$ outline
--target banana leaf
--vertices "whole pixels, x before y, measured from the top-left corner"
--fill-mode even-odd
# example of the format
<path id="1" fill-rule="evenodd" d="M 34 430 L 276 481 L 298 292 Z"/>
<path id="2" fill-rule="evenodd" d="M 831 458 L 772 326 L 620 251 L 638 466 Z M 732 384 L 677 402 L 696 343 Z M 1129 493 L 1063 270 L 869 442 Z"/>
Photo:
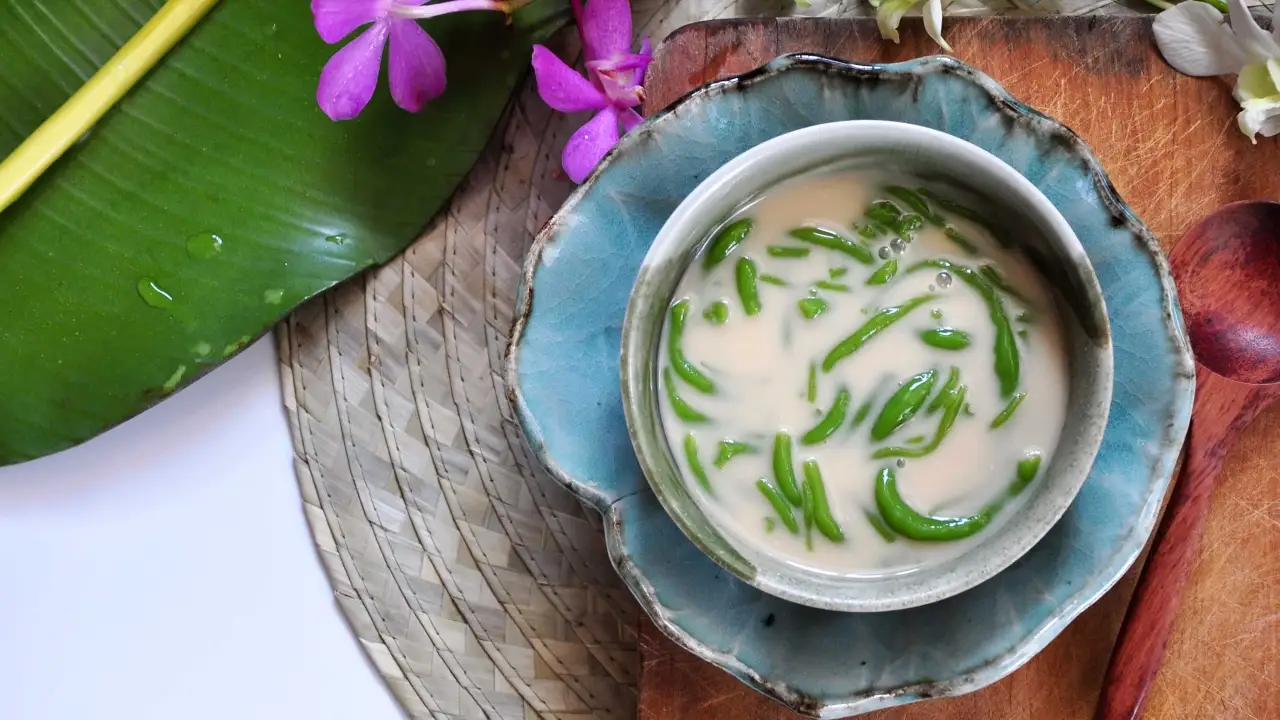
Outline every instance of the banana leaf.
<path id="1" fill-rule="evenodd" d="M 412 242 L 471 167 L 527 67 L 531 48 L 568 19 L 564 0 L 533 0 L 508 24 L 500 13 L 464 13 L 427 21 L 424 26 L 440 44 L 449 64 L 449 89 L 420 115 L 396 109 L 384 85 L 358 120 L 333 124 L 317 107 L 314 92 L 321 68 L 336 48 L 319 40 L 305 0 L 223 0 L 160 64 L 0 217 L 0 466 L 34 458 L 74 445 L 136 414 L 224 361 L 306 299 L 371 265 L 386 261 Z M 0 0 L 0 159 L 8 155 L 154 14 L 164 0 Z"/>

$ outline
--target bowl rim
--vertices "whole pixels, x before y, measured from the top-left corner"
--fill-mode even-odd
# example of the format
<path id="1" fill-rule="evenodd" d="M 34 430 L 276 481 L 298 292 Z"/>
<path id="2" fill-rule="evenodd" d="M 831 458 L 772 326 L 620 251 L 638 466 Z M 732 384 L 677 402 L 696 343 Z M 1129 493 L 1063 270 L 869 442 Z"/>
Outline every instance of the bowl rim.
<path id="1" fill-rule="evenodd" d="M 951 56 L 935 55 L 889 63 L 855 63 L 814 53 L 787 53 L 744 73 L 726 76 L 693 89 L 650 117 L 643 126 L 625 136 L 535 236 L 523 265 L 512 325 L 504 355 L 505 392 L 515 418 L 533 453 L 552 478 L 574 496 L 603 515 L 606 546 L 615 569 L 660 630 L 681 647 L 728 672 L 753 689 L 808 717 L 844 717 L 933 697 L 955 696 L 979 690 L 1013 673 L 1040 652 L 1072 622 L 1117 584 L 1141 555 L 1153 531 L 1187 434 L 1196 384 L 1195 367 L 1172 276 L 1158 239 L 1121 197 L 1088 144 L 1063 123 L 1023 103 L 985 73 Z M 1159 417 L 1159 426 L 1148 434 L 1155 445 L 1151 459 L 1136 472 L 1144 493 L 1129 531 L 1116 539 L 1107 557 L 1039 623 L 1028 629 L 1010 646 L 972 668 L 912 684 L 851 689 L 830 697 L 809 694 L 778 678 L 776 670 L 758 669 L 737 657 L 734 650 L 714 648 L 660 597 L 660 588 L 632 557 L 634 550 L 624 531 L 636 521 L 626 513 L 643 490 L 605 488 L 566 469 L 544 442 L 539 418 L 530 406 L 521 385 L 521 350 L 534 310 L 535 279 L 546 255 L 554 251 L 567 222 L 590 195 L 601 174 L 642 148 L 646 139 L 672 126 L 693 105 L 744 92 L 790 73 L 830 75 L 850 84 L 885 78 L 919 78 L 933 74 L 951 74 L 979 88 L 990 100 L 995 111 L 1026 132 L 1045 135 L 1081 164 L 1101 205 L 1097 207 L 1147 259 L 1159 286 L 1161 340 L 1169 343 L 1171 391 Z"/>
<path id="2" fill-rule="evenodd" d="M 809 126 L 778 135 L 752 147 L 717 168 L 681 201 L 656 235 L 640 265 L 625 310 L 619 366 L 622 402 L 629 436 L 645 480 L 675 524 L 705 555 L 740 579 L 770 595 L 811 607 L 848 612 L 882 612 L 921 606 L 949 598 L 990 579 L 1025 555 L 1061 518 L 1087 480 L 1107 427 L 1114 380 L 1114 363 L 1110 323 L 1100 282 L 1083 246 L 1064 216 L 1034 184 L 998 157 L 963 139 L 926 127 L 901 122 L 857 119 Z M 1013 188 L 1028 214 L 1047 223 L 1049 243 L 1058 246 L 1075 265 L 1100 326 L 1100 335 L 1088 355 L 1096 364 L 1092 393 L 1074 401 L 1098 406 L 1102 412 L 1089 413 L 1073 464 L 1057 477 L 1053 489 L 1029 498 L 1037 507 L 1035 523 L 1025 519 L 1026 506 L 1017 509 L 1024 522 L 1004 521 L 994 535 L 947 561 L 905 574 L 864 578 L 834 575 L 784 562 L 718 528 L 692 497 L 677 498 L 654 477 L 674 452 L 657 418 L 657 398 L 649 412 L 642 412 L 640 384 L 652 384 L 652 363 L 661 341 L 650 350 L 637 347 L 647 317 L 670 306 L 670 296 L 660 303 L 646 297 L 650 275 L 694 245 L 702 244 L 711 227 L 704 218 L 715 217 L 726 203 L 737 206 L 771 186 L 814 172 L 819 172 L 887 144 L 900 144 L 912 140 L 927 153 L 982 168 Z M 778 163 L 780 155 L 818 146 L 831 146 L 816 164 Z M 754 563 L 743 554 L 767 561 Z M 689 483 L 676 465 L 681 482 Z"/>

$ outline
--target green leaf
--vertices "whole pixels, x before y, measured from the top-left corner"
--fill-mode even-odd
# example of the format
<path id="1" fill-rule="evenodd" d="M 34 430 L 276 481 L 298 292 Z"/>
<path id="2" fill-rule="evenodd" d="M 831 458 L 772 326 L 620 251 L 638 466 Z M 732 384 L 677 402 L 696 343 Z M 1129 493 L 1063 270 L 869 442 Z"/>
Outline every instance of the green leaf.
<path id="1" fill-rule="evenodd" d="M 470 169 L 527 66 L 531 47 L 568 19 L 564 0 L 536 0 L 507 25 L 500 13 L 466 13 L 427 21 L 422 25 L 440 43 L 449 64 L 449 89 L 417 116 L 396 109 L 387 92 L 385 66 L 377 96 L 358 120 L 331 123 L 315 105 L 316 81 L 325 62 L 341 45 L 327 46 L 316 36 L 307 2 L 223 0 L 206 19 L 0 218 L 0 455 L 0 465 L 38 457 L 78 443 L 144 409 L 235 353 L 300 302 L 371 265 L 386 261 L 412 242 Z M 0 157 L 6 156 L 107 60 L 162 4 L 162 0 L 0 0 Z"/>

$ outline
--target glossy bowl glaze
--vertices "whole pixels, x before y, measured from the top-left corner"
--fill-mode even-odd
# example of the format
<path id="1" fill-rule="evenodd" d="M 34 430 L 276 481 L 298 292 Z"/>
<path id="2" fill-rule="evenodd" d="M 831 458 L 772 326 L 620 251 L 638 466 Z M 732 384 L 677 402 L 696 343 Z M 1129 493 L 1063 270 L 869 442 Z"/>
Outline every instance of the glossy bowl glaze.
<path id="1" fill-rule="evenodd" d="M 1065 219 L 1034 185 L 994 155 L 951 135 L 916 125 L 874 120 L 855 120 L 811 126 L 784 134 L 757 145 L 715 171 L 681 202 L 661 229 L 642 261 L 628 304 L 622 331 L 622 402 L 636 455 L 655 495 L 685 534 L 722 567 L 767 593 L 813 607 L 845 611 L 884 611 L 913 607 L 950 597 L 992 577 L 1027 552 L 1061 517 L 1085 481 L 1102 439 L 1112 395 L 1112 348 L 1104 298 L 1087 254 Z M 878 577 L 860 577 L 822 572 L 779 559 L 761 548 L 734 541 L 710 520 L 694 497 L 668 443 L 659 408 L 658 359 L 664 321 L 677 286 L 716 226 L 747 202 L 783 182 L 816 171 L 847 166 L 886 167 L 960 188 L 978 200 L 985 215 L 998 219 L 1003 232 L 1055 287 L 1071 371 L 1066 424 L 1049 463 L 1011 516 L 1000 517 L 971 548 L 948 562 Z M 859 313 L 847 319 L 852 331 L 866 319 Z"/>
<path id="2" fill-rule="evenodd" d="M 786 56 L 750 73 L 698 89 L 627 136 L 541 232 L 528 257 L 508 355 L 507 378 L 512 407 L 536 455 L 565 487 L 602 513 L 610 555 L 625 581 L 660 628 L 679 644 L 802 714 L 833 718 L 978 689 L 1019 668 L 1118 580 L 1139 554 L 1151 531 L 1187 428 L 1194 385 L 1193 365 L 1169 269 L 1154 237 L 1119 198 L 1088 146 L 1063 125 L 1020 103 L 981 72 L 951 58 L 931 57 L 890 65 L 855 65 L 813 56 Z M 648 485 L 630 443 L 618 381 L 621 329 L 629 293 L 648 248 L 681 201 L 718 168 L 756 145 L 795 129 L 853 119 L 891 120 L 924 126 L 959 137 L 999 157 L 1035 185 L 1066 219 L 1090 258 L 1108 307 L 1114 357 L 1113 397 L 1103 442 L 1087 480 L 1061 520 L 1029 552 L 993 578 L 950 598 L 908 610 L 852 614 L 813 608 L 764 593 L 713 562 L 673 522 Z"/>

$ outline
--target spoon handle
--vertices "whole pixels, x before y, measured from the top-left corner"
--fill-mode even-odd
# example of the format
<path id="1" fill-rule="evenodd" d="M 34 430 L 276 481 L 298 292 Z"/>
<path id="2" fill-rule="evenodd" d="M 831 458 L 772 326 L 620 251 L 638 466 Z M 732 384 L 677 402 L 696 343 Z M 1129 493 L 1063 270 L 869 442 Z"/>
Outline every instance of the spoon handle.
<path id="1" fill-rule="evenodd" d="M 1266 403 L 1257 386 L 1235 383 L 1197 365 L 1197 388 L 1182 469 L 1177 479 L 1113 651 L 1094 720 L 1134 720 L 1140 717 L 1149 686 L 1156 677 L 1191 566 L 1194 562 L 1214 486 L 1231 439 L 1252 420 Z"/>

